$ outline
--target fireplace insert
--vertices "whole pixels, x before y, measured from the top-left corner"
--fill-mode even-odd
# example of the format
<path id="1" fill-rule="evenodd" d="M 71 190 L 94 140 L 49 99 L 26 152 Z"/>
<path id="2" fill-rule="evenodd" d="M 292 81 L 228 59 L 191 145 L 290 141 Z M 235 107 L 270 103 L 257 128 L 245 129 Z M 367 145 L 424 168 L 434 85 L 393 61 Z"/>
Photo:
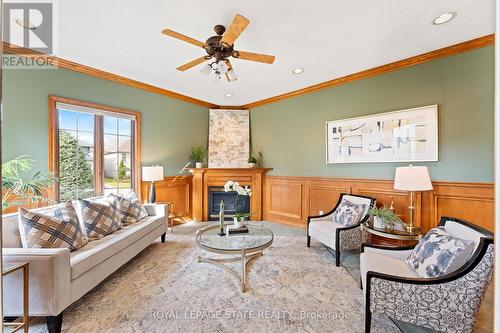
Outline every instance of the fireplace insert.
<path id="1" fill-rule="evenodd" d="M 215 221 L 219 219 L 220 202 L 224 200 L 224 204 L 225 208 L 224 211 L 225 221 L 233 220 L 234 216 L 237 212 L 242 213 L 250 213 L 250 196 L 242 196 L 237 200 L 238 196 L 236 192 L 225 192 L 224 187 L 212 186 L 208 187 L 208 217 L 209 221 Z"/>

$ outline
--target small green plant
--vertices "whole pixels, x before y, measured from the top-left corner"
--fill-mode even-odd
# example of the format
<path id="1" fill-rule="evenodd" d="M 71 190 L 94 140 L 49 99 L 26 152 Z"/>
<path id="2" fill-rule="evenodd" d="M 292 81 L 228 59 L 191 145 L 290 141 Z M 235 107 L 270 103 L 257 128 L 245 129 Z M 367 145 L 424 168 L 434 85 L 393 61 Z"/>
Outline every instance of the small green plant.
<path id="1" fill-rule="evenodd" d="M 195 162 L 202 162 L 205 160 L 207 153 L 206 149 L 203 146 L 199 145 L 191 148 L 191 151 L 189 157 Z"/>
<path id="2" fill-rule="evenodd" d="M 248 159 L 248 163 L 252 163 L 256 164 L 257 162 L 257 158 L 256 158 L 252 156 L 251 155 Z"/>
<path id="3" fill-rule="evenodd" d="M 386 223 L 393 224 L 400 224 L 404 223 L 393 211 L 388 208 L 384 207 L 378 208 L 374 207 L 369 209 L 368 214 L 372 217 L 377 217 L 383 219 Z"/>
<path id="4" fill-rule="evenodd" d="M 126 176 L 129 169 L 125 164 L 123 160 L 120 160 L 120 162 L 118 168 L 118 179 L 119 181 L 123 180 Z"/>
<path id="5" fill-rule="evenodd" d="M 32 169 L 35 161 L 24 156 L 20 156 L 15 159 L 5 162 L 2 166 L 2 211 L 13 206 L 19 206 L 31 203 L 35 203 L 40 201 L 45 202 L 50 202 L 50 200 L 44 197 L 45 190 L 57 180 L 53 176 L 50 172 L 45 174 L 39 171 L 31 175 L 27 175 Z"/>

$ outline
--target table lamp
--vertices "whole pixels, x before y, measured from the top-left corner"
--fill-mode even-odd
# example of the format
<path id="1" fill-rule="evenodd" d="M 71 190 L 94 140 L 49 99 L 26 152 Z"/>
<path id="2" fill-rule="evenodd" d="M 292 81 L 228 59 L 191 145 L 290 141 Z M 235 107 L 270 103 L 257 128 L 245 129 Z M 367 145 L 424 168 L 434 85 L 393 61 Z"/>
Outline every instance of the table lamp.
<path id="1" fill-rule="evenodd" d="M 410 204 L 409 202 L 410 218 L 409 225 L 406 229 L 411 233 L 415 230 L 414 221 L 414 192 L 428 191 L 433 189 L 432 183 L 429 174 L 428 170 L 426 166 L 413 166 L 411 165 L 407 167 L 400 167 L 396 168 L 394 184 L 394 189 L 398 190 L 409 191 L 410 193 Z"/>
<path id="2" fill-rule="evenodd" d="M 155 184 L 154 182 L 157 181 L 163 180 L 164 176 L 163 171 L 163 166 L 156 165 L 154 166 L 143 166 L 142 169 L 142 180 L 145 181 L 150 181 L 151 183 L 150 191 L 149 200 L 150 203 L 154 203 L 156 201 Z"/>

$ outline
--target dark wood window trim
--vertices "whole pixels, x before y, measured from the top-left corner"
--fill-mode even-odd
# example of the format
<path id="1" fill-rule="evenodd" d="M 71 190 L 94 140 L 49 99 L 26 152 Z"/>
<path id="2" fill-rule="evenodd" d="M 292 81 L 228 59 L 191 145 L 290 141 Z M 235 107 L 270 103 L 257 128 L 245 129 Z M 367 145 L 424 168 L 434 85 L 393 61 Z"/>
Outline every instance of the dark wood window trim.
<path id="1" fill-rule="evenodd" d="M 108 112 L 128 115 L 135 118 L 134 127 L 132 130 L 132 135 L 134 139 L 132 142 L 132 152 L 134 163 L 134 167 L 131 177 L 132 187 L 140 196 L 141 182 L 141 127 L 142 125 L 140 112 L 109 106 L 63 97 L 50 95 L 48 99 L 49 124 L 48 125 L 48 170 L 53 173 L 57 178 L 59 171 L 59 134 L 58 113 L 56 104 L 61 103 L 101 110 Z M 101 155 L 102 144 L 96 142 L 96 157 L 94 161 L 96 171 L 102 170 L 103 166 L 103 159 Z M 49 198 L 55 201 L 59 201 L 59 185 L 55 184 L 49 191 Z M 104 180 L 100 172 L 95 172 L 95 178 L 94 180 L 97 191 L 101 190 Z M 103 127 L 102 121 L 95 121 L 95 129 L 99 130 Z M 97 140 L 101 136 L 95 136 Z M 103 193 L 95 193 L 99 195 Z"/>

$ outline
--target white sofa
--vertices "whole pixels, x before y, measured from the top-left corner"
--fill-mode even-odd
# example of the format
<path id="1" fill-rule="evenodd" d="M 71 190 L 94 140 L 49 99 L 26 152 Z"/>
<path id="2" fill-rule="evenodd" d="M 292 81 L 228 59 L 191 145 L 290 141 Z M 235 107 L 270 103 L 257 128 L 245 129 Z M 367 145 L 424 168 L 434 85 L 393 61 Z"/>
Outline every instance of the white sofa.
<path id="1" fill-rule="evenodd" d="M 99 240 L 90 242 L 84 247 L 72 252 L 68 248 L 54 249 L 48 249 L 22 248 L 21 240 L 18 225 L 18 213 L 3 215 L 2 231 L 3 261 L 4 265 L 22 262 L 29 262 L 29 316 L 45 316 L 49 333 L 60 332 L 62 321 L 62 312 L 70 305 L 79 299 L 115 271 L 160 237 L 165 243 L 167 209 L 165 205 L 145 205 L 148 216 L 109 235 Z M 17 275 L 5 276 L 3 291 L 4 303 L 4 317 L 14 317 L 22 315 L 22 275 Z M 34 211 L 44 212 L 51 207 L 45 207 Z"/>

